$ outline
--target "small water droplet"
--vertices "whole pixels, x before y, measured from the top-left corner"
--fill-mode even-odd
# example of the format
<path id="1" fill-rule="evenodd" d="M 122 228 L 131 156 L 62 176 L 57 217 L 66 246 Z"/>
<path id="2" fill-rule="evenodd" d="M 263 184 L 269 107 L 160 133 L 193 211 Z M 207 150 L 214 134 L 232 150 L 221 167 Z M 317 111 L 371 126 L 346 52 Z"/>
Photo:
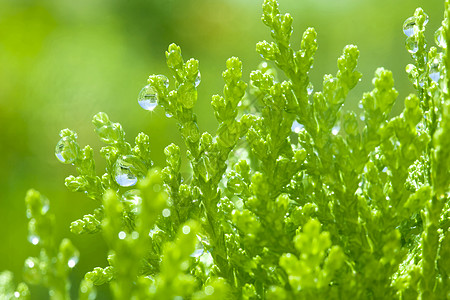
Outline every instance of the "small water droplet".
<path id="1" fill-rule="evenodd" d="M 135 240 L 139 238 L 139 233 L 137 231 L 133 231 L 131 234 L 131 238 Z"/>
<path id="2" fill-rule="evenodd" d="M 363 109 L 363 104 L 360 102 L 358 105 L 359 108 L 362 109 Z"/>
<path id="3" fill-rule="evenodd" d="M 360 115 L 360 120 L 364 122 L 365 120 L 365 115 L 363 114 Z"/>
<path id="4" fill-rule="evenodd" d="M 169 86 L 169 80 L 166 76 L 162 75 L 157 75 L 157 76 L 163 83 L 166 88 L 170 87 Z"/>
<path id="5" fill-rule="evenodd" d="M 126 237 L 126 233 L 124 231 L 120 231 L 118 234 L 118 238 L 121 240 L 125 239 Z"/>
<path id="6" fill-rule="evenodd" d="M 413 36 L 406 38 L 406 47 L 407 51 L 413 54 L 417 53 L 418 49 L 418 43 L 415 37 Z"/>
<path id="7" fill-rule="evenodd" d="M 205 287 L 205 294 L 209 296 L 213 294 L 214 292 L 214 287 L 210 285 L 209 285 Z"/>
<path id="8" fill-rule="evenodd" d="M 291 127 L 291 131 L 298 134 L 304 127 L 303 125 L 299 123 L 295 120 L 292 125 Z"/>
<path id="9" fill-rule="evenodd" d="M 24 277 L 27 281 L 28 283 L 35 284 L 39 284 L 42 280 L 41 269 L 40 271 L 39 265 L 39 261 L 37 258 L 33 257 L 29 257 L 25 260 L 24 271 Z"/>
<path id="10" fill-rule="evenodd" d="M 30 234 L 29 236 L 28 234 L 28 240 L 31 244 L 35 245 L 39 244 L 40 240 L 40 237 L 39 236 L 34 234 Z"/>
<path id="11" fill-rule="evenodd" d="M 313 91 L 314 88 L 312 83 L 310 81 L 307 87 L 307 91 L 308 95 L 311 95 Z"/>
<path id="12" fill-rule="evenodd" d="M 425 84 L 427 80 L 426 76 L 424 73 L 420 75 L 418 79 L 418 84 L 420 87 L 424 87 Z"/>
<path id="13" fill-rule="evenodd" d="M 150 85 L 146 85 L 140 92 L 138 96 L 138 102 L 140 106 L 144 109 L 149 111 L 153 111 L 156 107 L 158 105 L 157 94 L 156 90 Z"/>
<path id="14" fill-rule="evenodd" d="M 426 26 L 429 20 L 429 18 L 428 14 L 424 13 L 424 17 L 425 17 L 423 24 L 423 26 Z"/>
<path id="15" fill-rule="evenodd" d="M 172 118 L 173 116 L 171 114 L 167 113 L 164 115 L 168 118 Z"/>
<path id="16" fill-rule="evenodd" d="M 204 245 L 209 245 L 209 242 L 206 237 L 197 236 L 198 240 L 198 241 L 196 245 L 195 251 L 189 256 L 193 257 L 200 257 L 205 251 Z"/>
<path id="17" fill-rule="evenodd" d="M 200 83 L 201 81 L 201 75 L 200 71 L 199 71 L 196 78 L 194 84 L 196 88 Z"/>
<path id="18" fill-rule="evenodd" d="M 338 134 L 340 130 L 340 126 L 338 125 L 334 126 L 332 129 L 332 133 L 333 135 L 337 135 Z"/>
<path id="19" fill-rule="evenodd" d="M 443 27 L 441 25 L 436 31 L 434 35 L 436 45 L 441 48 L 443 48 L 445 49 L 447 45 L 445 39 Z"/>
<path id="20" fill-rule="evenodd" d="M 167 217 L 166 218 L 170 216 L 171 214 L 171 213 L 170 209 L 167 208 L 163 210 L 162 213 L 163 217 Z"/>
<path id="21" fill-rule="evenodd" d="M 77 263 L 78 263 L 79 259 L 77 255 L 73 255 L 75 256 L 70 257 L 67 263 L 68 267 L 70 268 L 74 268 Z"/>
<path id="22" fill-rule="evenodd" d="M 417 28 L 416 17 L 408 17 L 410 18 L 406 19 L 403 25 L 403 31 L 406 36 L 409 37 L 413 36 Z"/>
<path id="23" fill-rule="evenodd" d="M 14 297 L 17 298 L 21 297 L 20 296 L 20 293 L 17 291 L 14 292 Z"/>
<path id="24" fill-rule="evenodd" d="M 123 156 L 117 159 L 114 168 L 114 174 L 116 182 L 121 186 L 124 187 L 132 186 L 136 184 L 138 180 L 138 178 L 143 177 L 146 172 L 146 168 L 143 162 L 137 157 L 133 155 L 126 155 L 128 156 Z"/>
<path id="25" fill-rule="evenodd" d="M 439 82 L 440 78 L 439 63 L 440 62 L 436 59 L 430 64 L 429 77 L 435 82 Z"/>
<path id="26" fill-rule="evenodd" d="M 187 235 L 188 234 L 190 233 L 190 227 L 187 225 L 186 225 L 182 227 L 182 232 Z"/>
<path id="27" fill-rule="evenodd" d="M 64 137 L 60 139 L 60 140 L 57 144 L 55 150 L 55 154 L 58 160 L 63 163 L 67 164 L 71 164 L 74 163 L 77 158 L 78 154 L 79 151 L 78 146 L 75 141 L 71 138 L 67 136 Z"/>

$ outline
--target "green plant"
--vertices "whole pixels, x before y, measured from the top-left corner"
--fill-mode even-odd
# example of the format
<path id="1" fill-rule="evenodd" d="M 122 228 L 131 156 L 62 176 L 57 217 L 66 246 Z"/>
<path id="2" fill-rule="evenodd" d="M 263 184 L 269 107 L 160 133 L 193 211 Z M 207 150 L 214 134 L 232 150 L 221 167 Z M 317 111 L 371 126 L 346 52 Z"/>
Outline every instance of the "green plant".
<path id="1" fill-rule="evenodd" d="M 118 299 L 384 299 L 450 299 L 450 203 L 449 199 L 450 109 L 448 70 L 450 65 L 446 41 L 450 38 L 448 0 L 442 26 L 436 33 L 437 47 L 427 48 L 424 33 L 428 17 L 420 8 L 405 22 L 406 46 L 414 61 L 405 69 L 418 93 L 407 96 L 402 114 L 391 118 L 389 114 L 397 96 L 391 72 L 381 68 L 375 72 L 373 91 L 364 94 L 361 101 L 362 114 L 341 111 L 346 97 L 362 76 L 356 69 L 359 52 L 356 46 L 346 46 L 338 60 L 338 74 L 324 76 L 323 89 L 314 93 L 308 77 L 317 47 L 315 30 L 310 28 L 304 32 L 300 50 L 291 48 L 292 17 L 280 14 L 276 0 L 265 0 L 262 21 L 270 28 L 274 42 L 259 42 L 256 49 L 265 60 L 273 62 L 287 80 L 278 79 L 276 71 L 265 62 L 250 75 L 250 92 L 246 93 L 247 85 L 242 79 L 241 62 L 235 57 L 228 59 L 223 76 L 225 82 L 223 96 L 214 95 L 211 102 L 219 125 L 215 135 L 200 132 L 193 109 L 197 99 L 197 87 L 200 82 L 198 61 L 191 59 L 185 62 L 177 45 L 171 44 L 166 54 L 167 64 L 173 75 L 170 80 L 162 75 L 152 75 L 139 95 L 139 105 L 151 111 L 158 105 L 163 107 L 167 115 L 178 120 L 193 178 L 185 178 L 180 174 L 182 154 L 179 146 L 172 144 L 165 148 L 167 166 L 161 170 L 151 161 L 149 137 L 142 132 L 136 137 L 134 148 L 127 142 L 121 125 L 110 121 L 106 114 L 100 113 L 93 118 L 96 133 L 106 145 L 100 152 L 107 164 L 106 173 L 101 177 L 96 174 L 92 147 L 79 148 L 76 133 L 67 129 L 61 131 L 61 138 L 56 147 L 56 155 L 61 162 L 75 165 L 78 175 L 67 177 L 65 183 L 70 190 L 84 193 L 98 203 L 96 211 L 72 223 L 70 230 L 77 234 L 102 234 L 110 249 L 109 266 L 95 268 L 87 274 L 80 287 L 79 299 L 95 298 L 95 285 L 109 283 L 114 297 Z M 58 247 L 52 235 L 53 216 L 48 212 L 48 200 L 35 191 L 27 194 L 30 241 L 41 248 L 40 257 L 27 259 L 25 273 L 27 282 L 45 284 L 54 299 L 69 299 L 67 273 L 77 262 L 78 252 L 68 239 L 63 240 Z M 14 288 L 10 273 L 1 273 L 0 292 L 7 298 L 28 298 L 29 293 L 25 283 Z"/>

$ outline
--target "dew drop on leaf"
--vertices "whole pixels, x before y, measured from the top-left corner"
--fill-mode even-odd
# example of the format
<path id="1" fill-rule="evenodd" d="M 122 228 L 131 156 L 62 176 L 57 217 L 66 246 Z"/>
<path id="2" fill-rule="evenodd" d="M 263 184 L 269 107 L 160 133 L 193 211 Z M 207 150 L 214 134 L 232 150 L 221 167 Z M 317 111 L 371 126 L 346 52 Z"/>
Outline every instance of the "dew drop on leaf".
<path id="1" fill-rule="evenodd" d="M 144 109 L 149 111 L 153 111 L 156 107 L 158 105 L 157 94 L 156 90 L 150 85 L 146 85 L 140 92 L 138 96 L 138 102 L 140 106 Z"/>
<path id="2" fill-rule="evenodd" d="M 187 225 L 186 225 L 182 227 L 182 232 L 187 235 L 188 234 L 190 233 L 190 227 Z"/>
<path id="3" fill-rule="evenodd" d="M 157 76 L 163 83 L 166 88 L 170 87 L 169 86 L 169 80 L 166 76 L 162 75 L 157 75 Z"/>
<path id="4" fill-rule="evenodd" d="M 78 263 L 79 259 L 78 255 L 72 255 L 74 256 L 70 257 L 67 263 L 68 267 L 71 268 L 76 267 L 74 266 Z"/>
<path id="5" fill-rule="evenodd" d="M 291 131 L 295 133 L 299 133 L 304 127 L 304 126 L 295 120 L 292 125 L 291 127 Z"/>
<path id="6" fill-rule="evenodd" d="M 194 83 L 195 87 L 199 86 L 199 85 L 201 81 L 201 75 L 200 71 L 199 71 L 196 78 Z"/>
<path id="7" fill-rule="evenodd" d="M 35 245 L 39 244 L 40 240 L 39 236 L 34 234 L 29 234 L 28 236 L 28 240 L 31 244 Z"/>
<path id="8" fill-rule="evenodd" d="M 445 40 L 443 27 L 441 25 L 436 31 L 434 35 L 436 45 L 441 48 L 443 48 L 445 49 L 447 45 Z"/>
<path id="9" fill-rule="evenodd" d="M 417 17 L 411 17 L 407 19 L 406 19 L 403 25 L 403 31 L 406 36 L 409 37 L 413 36 L 415 32 L 415 28 L 417 27 L 416 18 Z"/>
<path id="10" fill-rule="evenodd" d="M 332 129 L 332 133 L 333 135 L 337 135 L 338 134 L 340 130 L 340 126 L 338 125 L 334 126 Z"/>
<path id="11" fill-rule="evenodd" d="M 310 81 L 307 87 L 307 91 L 308 95 L 311 95 L 313 92 L 313 85 Z"/>
<path id="12" fill-rule="evenodd" d="M 129 155 L 118 158 L 114 166 L 114 177 L 116 181 L 120 186 L 125 187 L 132 186 L 136 184 L 138 180 L 138 177 L 141 177 L 145 171 L 143 166 L 139 166 L 142 164 L 137 157 L 132 155 Z"/>
<path id="13" fill-rule="evenodd" d="M 67 164 L 71 164 L 74 163 L 78 155 L 78 148 L 76 144 L 70 137 L 66 136 L 62 138 L 61 138 L 59 142 L 57 144 L 55 150 L 55 154 L 58 160 L 63 163 Z"/>
<path id="14" fill-rule="evenodd" d="M 431 79 L 435 82 L 439 82 L 440 76 L 439 66 L 439 62 L 438 60 L 434 60 L 430 65 L 429 74 L 430 79 Z"/>
<path id="15" fill-rule="evenodd" d="M 413 36 L 406 38 L 406 47 L 407 51 L 413 54 L 417 53 L 418 49 L 418 42 L 414 36 Z"/>

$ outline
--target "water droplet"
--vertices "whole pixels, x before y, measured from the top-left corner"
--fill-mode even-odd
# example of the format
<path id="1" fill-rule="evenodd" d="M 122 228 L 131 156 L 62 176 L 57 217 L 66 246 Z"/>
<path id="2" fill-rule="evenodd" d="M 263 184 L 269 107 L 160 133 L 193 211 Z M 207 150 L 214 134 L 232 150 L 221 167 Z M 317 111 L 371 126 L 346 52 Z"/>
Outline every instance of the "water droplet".
<path id="1" fill-rule="evenodd" d="M 338 134 L 340 130 L 340 126 L 338 125 L 334 126 L 332 129 L 332 133 L 333 135 L 337 135 Z"/>
<path id="2" fill-rule="evenodd" d="M 39 261 L 37 258 L 33 257 L 29 257 L 25 260 L 24 271 L 24 278 L 26 279 L 28 283 L 35 284 L 39 284 L 42 280 L 41 269 L 40 271 L 39 265 Z"/>
<path id="3" fill-rule="evenodd" d="M 190 233 L 190 227 L 187 225 L 186 225 L 182 227 L 182 232 L 187 235 L 188 234 Z"/>
<path id="4" fill-rule="evenodd" d="M 17 298 L 21 297 L 20 296 L 20 293 L 17 291 L 14 292 L 14 297 Z"/>
<path id="5" fill-rule="evenodd" d="M 70 257 L 67 263 L 68 267 L 70 268 L 74 268 L 77 263 L 78 263 L 79 259 L 78 255 L 73 255 L 75 256 Z"/>
<path id="6" fill-rule="evenodd" d="M 167 208 L 163 210 L 162 213 L 163 217 L 167 217 L 166 218 L 170 216 L 171 214 L 171 213 L 170 209 Z"/>
<path id="7" fill-rule="evenodd" d="M 209 242 L 206 237 L 197 236 L 198 240 L 197 244 L 196 245 L 195 251 L 189 256 L 193 257 L 199 257 L 205 252 L 204 245 L 209 245 Z"/>
<path id="8" fill-rule="evenodd" d="M 406 36 L 409 37 L 413 36 L 415 32 L 417 29 L 416 17 L 408 17 L 410 18 L 406 19 L 403 25 L 403 31 Z"/>
<path id="9" fill-rule="evenodd" d="M 139 238 L 139 233 L 137 231 L 133 231 L 131 234 L 131 238 L 135 240 Z"/>
<path id="10" fill-rule="evenodd" d="M 418 75 L 417 67 L 416 66 L 412 64 L 408 64 L 405 69 L 408 75 L 408 79 L 409 79 L 411 83 L 415 85 Z"/>
<path id="11" fill-rule="evenodd" d="M 423 22 L 423 26 L 426 26 L 429 20 L 429 17 L 425 12 L 424 15 L 425 18 Z"/>
<path id="12" fill-rule="evenodd" d="M 66 136 L 62 138 L 61 138 L 59 142 L 57 144 L 55 150 L 55 154 L 59 161 L 66 164 L 70 164 L 74 163 L 77 158 L 79 152 L 79 148 L 75 141 L 70 137 Z"/>
<path id="13" fill-rule="evenodd" d="M 304 127 L 303 125 L 299 123 L 295 120 L 292 125 L 291 130 L 292 132 L 299 133 Z"/>
<path id="14" fill-rule="evenodd" d="M 167 113 L 164 115 L 168 118 L 172 118 L 172 115 L 168 113 Z"/>
<path id="15" fill-rule="evenodd" d="M 134 186 L 137 182 L 139 177 L 143 177 L 146 171 L 145 165 L 143 163 L 139 158 L 133 155 L 129 155 L 118 158 L 114 166 L 115 179 L 118 184 L 123 187 Z"/>
<path id="16" fill-rule="evenodd" d="M 169 80 L 166 76 L 162 75 L 157 75 L 157 76 L 163 83 L 166 88 L 170 87 L 169 86 Z"/>
<path id="17" fill-rule="evenodd" d="M 360 102 L 358 105 L 359 108 L 362 109 L 363 109 L 363 104 Z"/>
<path id="18" fill-rule="evenodd" d="M 37 235 L 33 234 L 29 234 L 28 237 L 28 241 L 34 245 L 35 245 L 39 244 L 40 240 L 40 237 Z"/>
<path id="19" fill-rule="evenodd" d="M 138 102 L 140 106 L 144 109 L 149 111 L 153 111 L 156 107 L 158 104 L 157 97 L 157 93 L 155 89 L 150 85 L 146 85 L 140 92 L 138 96 Z"/>
<path id="20" fill-rule="evenodd" d="M 424 73 L 420 75 L 418 79 L 418 84 L 420 87 L 424 87 L 425 84 L 427 80 L 426 76 Z"/>
<path id="21" fill-rule="evenodd" d="M 307 91 L 308 95 L 311 95 L 313 91 L 313 85 L 310 81 L 307 87 Z"/>
<path id="22" fill-rule="evenodd" d="M 201 75 L 200 71 L 199 71 L 196 78 L 194 84 L 196 88 L 200 83 L 201 81 Z"/>
<path id="23" fill-rule="evenodd" d="M 418 43 L 415 37 L 413 36 L 406 38 L 406 47 L 407 51 L 413 54 L 417 53 L 418 49 Z"/>
<path id="24" fill-rule="evenodd" d="M 441 48 L 443 48 L 445 49 L 447 45 L 445 39 L 443 27 L 441 25 L 436 31 L 434 35 L 436 45 Z"/>
<path id="25" fill-rule="evenodd" d="M 429 73 L 429 77 L 435 82 L 439 82 L 440 78 L 439 63 L 439 62 L 436 58 L 430 65 Z"/>
<path id="26" fill-rule="evenodd" d="M 214 292 L 214 287 L 210 285 L 209 285 L 205 287 L 205 294 L 208 295 L 208 296 L 213 294 Z"/>
<path id="27" fill-rule="evenodd" d="M 126 233 L 124 231 L 120 231 L 118 234 L 118 238 L 121 240 L 125 239 L 126 237 Z"/>

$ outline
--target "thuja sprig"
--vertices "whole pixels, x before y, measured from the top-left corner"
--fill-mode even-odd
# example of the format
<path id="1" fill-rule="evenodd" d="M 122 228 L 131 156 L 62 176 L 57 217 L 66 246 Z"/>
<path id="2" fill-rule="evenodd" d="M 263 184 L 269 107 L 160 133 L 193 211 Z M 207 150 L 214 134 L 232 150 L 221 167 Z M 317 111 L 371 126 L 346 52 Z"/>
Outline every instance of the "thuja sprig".
<path id="1" fill-rule="evenodd" d="M 262 21 L 270 29 L 273 41 L 257 43 L 257 52 L 267 61 L 250 74 L 250 92 L 242 77 L 242 63 L 236 56 L 228 59 L 223 74 L 224 84 L 223 95 L 213 95 L 211 103 L 219 126 L 214 134 L 200 131 L 193 110 L 199 96 L 200 73 L 199 62 L 194 59 L 184 60 L 179 46 L 171 44 L 166 53 L 166 61 L 172 76 L 151 75 L 138 97 L 139 106 L 151 111 L 162 105 L 167 116 L 176 120 L 186 147 L 186 156 L 176 144 L 165 147 L 166 165 L 163 171 L 153 166 L 150 150 L 150 138 L 142 132 L 137 136 L 133 148 L 126 140 L 122 125 L 112 122 L 104 112 L 93 117 L 94 130 L 106 145 L 99 151 L 106 161 L 106 171 L 101 177 L 96 174 L 92 147 L 79 147 L 76 133 L 67 129 L 61 131 L 55 154 L 61 162 L 75 165 L 78 174 L 65 179 L 69 190 L 83 192 L 100 205 L 94 212 L 71 224 L 71 231 L 80 234 L 101 232 L 110 250 L 106 268 L 97 267 L 87 273 L 80 286 L 80 299 L 94 298 L 95 285 L 109 283 L 115 299 L 311 299 L 445 299 L 449 296 L 450 253 L 449 150 L 450 118 L 448 41 L 450 37 L 448 0 L 442 25 L 436 32 L 436 47 L 427 48 L 424 32 L 429 18 L 421 8 L 405 21 L 406 47 L 415 62 L 407 66 L 408 75 L 417 92 L 406 97 L 400 116 L 391 117 L 391 110 L 398 96 L 392 73 L 382 68 L 375 70 L 373 90 L 362 95 L 360 106 L 363 111 L 359 119 L 355 113 L 341 111 L 350 91 L 363 76 L 357 71 L 358 48 L 353 45 L 346 46 L 337 61 L 337 73 L 323 76 L 322 89 L 313 87 L 308 78 L 317 48 L 316 32 L 310 27 L 304 32 L 299 50 L 291 46 L 292 16 L 280 13 L 276 0 L 264 0 Z M 78 251 L 65 239 L 58 248 L 52 236 L 53 217 L 48 212 L 46 198 L 31 190 L 27 197 L 31 243 L 41 246 L 40 257 L 26 260 L 26 277 L 33 283 L 40 282 L 50 288 L 52 297 L 68 297 L 67 273 L 73 263 L 70 257 Z M 9 294 L 23 291 L 23 297 L 27 297 L 26 286 L 14 287 L 8 274 L 4 272 L 0 286 Z M 193 173 L 189 179 L 181 176 L 181 163 L 185 156 Z M 278 78 L 276 66 L 283 74 Z"/>
<path id="2" fill-rule="evenodd" d="M 30 299 L 30 292 L 28 286 L 23 282 L 19 283 L 16 287 L 14 280 L 12 272 L 8 271 L 4 271 L 0 273 L 0 294 L 3 299 L 15 299 L 26 300 Z"/>
<path id="3" fill-rule="evenodd" d="M 53 233 L 55 216 L 49 212 L 49 202 L 47 198 L 34 190 L 29 190 L 26 196 L 27 212 L 27 216 L 29 220 L 28 227 L 28 240 L 35 246 L 40 248 L 40 252 L 38 257 L 30 257 L 25 260 L 24 272 L 24 276 L 27 282 L 34 285 L 41 284 L 48 288 L 50 299 L 70 299 L 70 288 L 71 284 L 68 278 L 69 272 L 78 263 L 79 257 L 79 252 L 69 239 L 65 238 L 58 245 Z"/>

